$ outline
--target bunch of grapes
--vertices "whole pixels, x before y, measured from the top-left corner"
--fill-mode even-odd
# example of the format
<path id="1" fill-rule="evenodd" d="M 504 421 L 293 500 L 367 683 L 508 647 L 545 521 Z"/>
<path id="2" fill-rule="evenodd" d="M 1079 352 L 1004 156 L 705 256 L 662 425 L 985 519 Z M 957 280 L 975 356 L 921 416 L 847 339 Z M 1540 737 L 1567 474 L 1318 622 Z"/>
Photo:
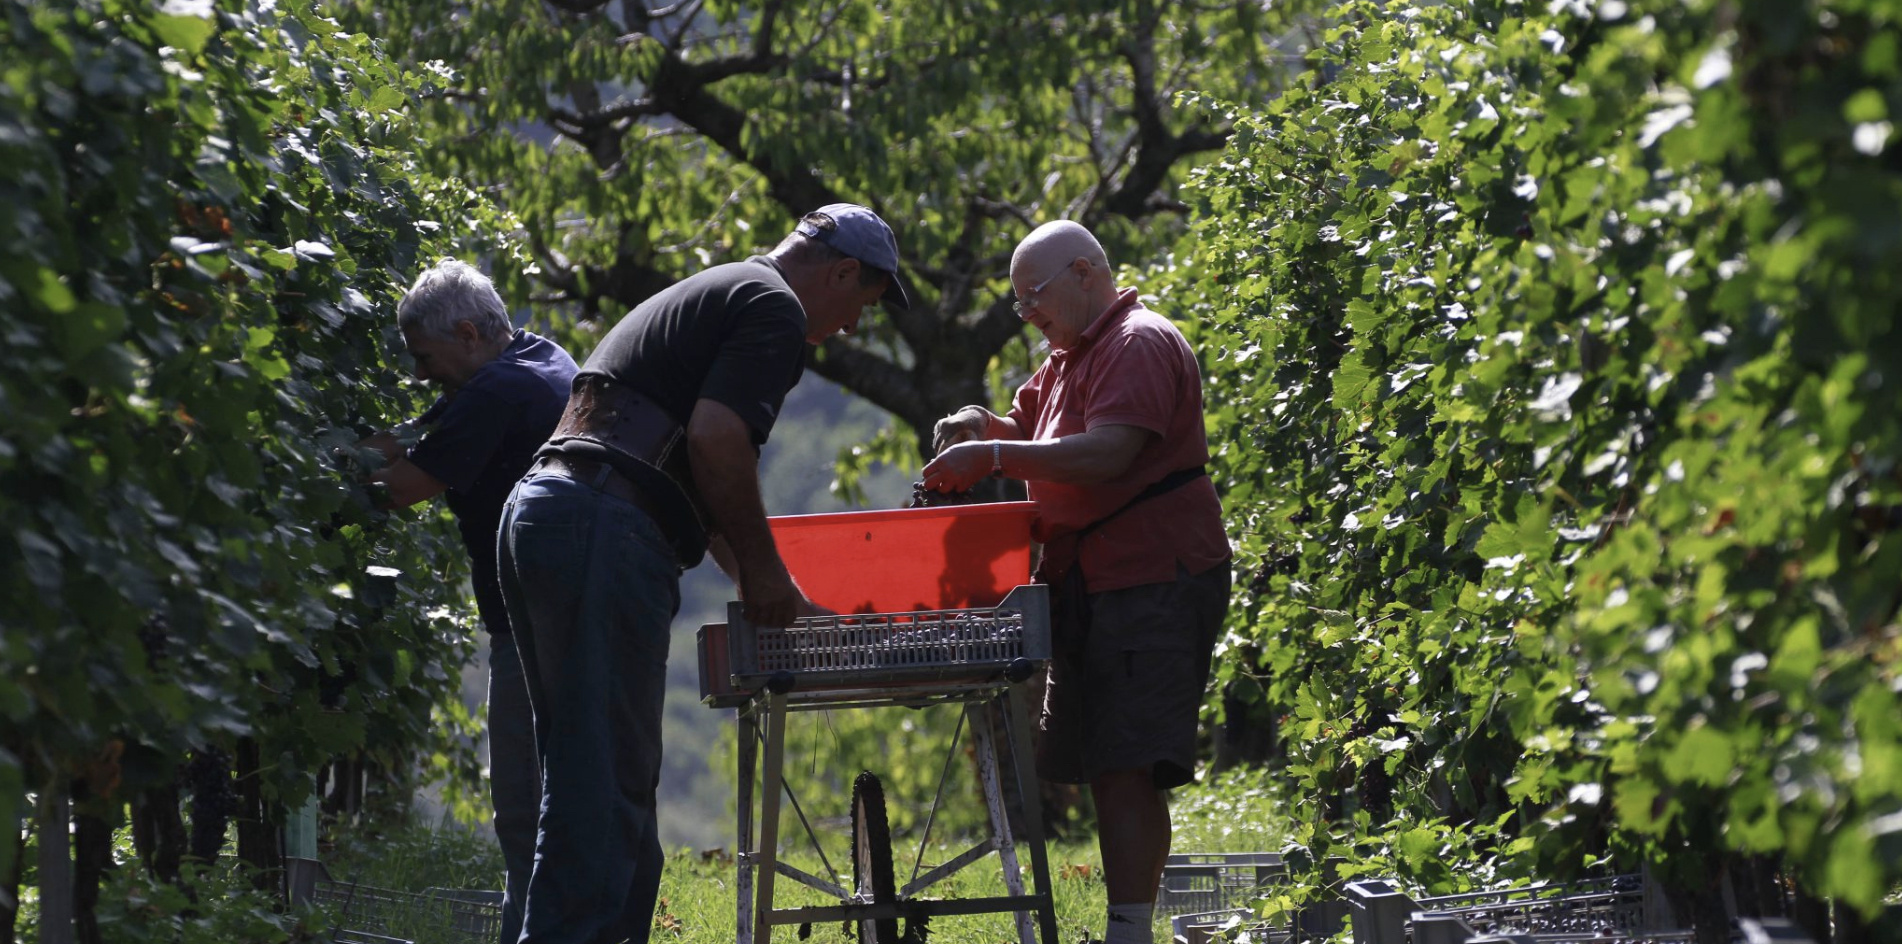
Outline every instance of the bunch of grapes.
<path id="1" fill-rule="evenodd" d="M 929 508 L 962 505 L 976 503 L 978 499 L 973 491 L 951 493 L 937 491 L 926 488 L 923 482 L 913 482 L 912 493 L 908 508 Z"/>
<path id="2" fill-rule="evenodd" d="M 156 666 L 168 654 L 169 626 L 165 615 L 159 614 L 151 617 L 137 632 L 138 637 L 146 656 L 148 666 Z"/>
<path id="3" fill-rule="evenodd" d="M 335 709 L 343 706 L 346 694 L 350 686 L 357 681 L 358 675 L 354 664 L 344 663 L 339 672 L 334 674 L 325 672 L 318 681 L 319 701 L 321 706 L 327 709 Z"/>

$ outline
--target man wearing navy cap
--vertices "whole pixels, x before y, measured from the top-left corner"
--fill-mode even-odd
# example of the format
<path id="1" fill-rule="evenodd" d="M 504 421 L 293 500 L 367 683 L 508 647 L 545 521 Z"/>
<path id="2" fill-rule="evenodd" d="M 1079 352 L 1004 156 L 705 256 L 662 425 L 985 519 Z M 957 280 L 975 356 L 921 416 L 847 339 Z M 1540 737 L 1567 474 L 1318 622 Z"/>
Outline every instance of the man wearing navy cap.
<path id="1" fill-rule="evenodd" d="M 510 497 L 497 537 L 501 585 L 526 675 L 544 776 L 540 826 L 521 944 L 600 944 L 648 941 L 663 861 L 654 817 L 670 624 L 679 604 L 678 575 L 709 553 L 736 582 L 747 620 L 776 628 L 818 611 L 790 578 L 769 532 L 758 485 L 758 455 L 803 367 L 807 346 L 855 329 L 864 309 L 879 302 L 909 308 L 892 231 L 871 209 L 835 203 L 805 216 L 772 252 L 694 274 L 636 307 L 609 331 L 578 373 L 561 423 Z"/>

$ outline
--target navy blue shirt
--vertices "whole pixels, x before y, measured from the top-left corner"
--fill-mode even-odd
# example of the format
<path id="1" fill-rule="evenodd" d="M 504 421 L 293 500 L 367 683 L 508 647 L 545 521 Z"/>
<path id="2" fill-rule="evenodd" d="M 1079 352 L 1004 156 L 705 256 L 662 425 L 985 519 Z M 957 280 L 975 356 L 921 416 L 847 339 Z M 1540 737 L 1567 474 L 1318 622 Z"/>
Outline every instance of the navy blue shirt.
<path id="1" fill-rule="evenodd" d="M 480 616 L 491 635 L 511 631 L 500 594 L 496 555 L 496 537 L 504 504 L 516 481 L 526 473 L 538 449 L 552 435 L 566 407 L 577 364 L 559 345 L 526 330 L 517 332 L 509 346 L 493 360 L 482 366 L 459 391 L 441 398 L 415 422 L 427 429 L 422 439 L 408 453 L 409 461 L 447 486 L 446 501 L 455 515 L 472 563 L 472 578 Z"/>

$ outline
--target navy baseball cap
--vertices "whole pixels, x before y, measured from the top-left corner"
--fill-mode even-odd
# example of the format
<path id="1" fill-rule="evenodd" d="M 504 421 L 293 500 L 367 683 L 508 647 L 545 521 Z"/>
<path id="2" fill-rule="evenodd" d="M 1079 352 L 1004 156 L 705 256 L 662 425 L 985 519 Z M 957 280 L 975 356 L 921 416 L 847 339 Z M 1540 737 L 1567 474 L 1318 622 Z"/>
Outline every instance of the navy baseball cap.
<path id="1" fill-rule="evenodd" d="M 873 211 L 863 206 L 846 203 L 837 203 L 822 207 L 801 219 L 796 228 L 798 234 L 815 239 L 848 256 L 891 275 L 882 300 L 901 309 L 909 309 L 909 298 L 898 272 L 898 253 L 895 238 L 889 226 Z"/>

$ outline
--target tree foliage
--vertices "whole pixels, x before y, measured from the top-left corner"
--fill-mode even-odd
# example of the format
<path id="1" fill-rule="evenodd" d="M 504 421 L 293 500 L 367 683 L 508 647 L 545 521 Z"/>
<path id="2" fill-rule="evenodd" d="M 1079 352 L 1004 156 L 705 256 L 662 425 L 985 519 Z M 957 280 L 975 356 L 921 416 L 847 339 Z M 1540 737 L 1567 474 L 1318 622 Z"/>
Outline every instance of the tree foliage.
<path id="1" fill-rule="evenodd" d="M 1521 869 L 1567 875 L 1600 859 L 1652 863 L 1696 913 L 1747 855 L 1780 856 L 1804 888 L 1872 914 L 1902 875 L 1902 647 L 1896 574 L 1902 571 L 1902 356 L 1896 271 L 1902 191 L 1890 114 L 1902 101 L 1902 8 L 1884 2 L 1460 3 L 1414 8 L 1348 4 L 1325 46 L 1333 67 L 1266 106 L 1204 100 L 1236 127 L 1229 149 L 1197 181 L 1193 264 L 1157 282 L 1202 300 L 1229 512 L 1242 552 L 1244 614 L 1222 669 L 1231 679 L 1256 674 L 1282 718 L 1297 782 L 1340 803 L 1314 806 L 1310 841 L 1390 843 L 1418 879 L 1439 880 L 1436 823 L 1512 824 L 1495 847 Z"/>
<path id="2" fill-rule="evenodd" d="M 960 404 L 990 401 L 984 379 L 996 356 L 1023 367 L 1029 359 L 1005 280 L 1011 248 L 1035 224 L 1067 216 L 1092 226 L 1125 258 L 1145 258 L 1181 230 L 1175 189 L 1188 165 L 1222 146 L 1227 125 L 1177 111 L 1172 98 L 1190 88 L 1237 100 L 1257 100 L 1275 89 L 1285 57 L 1277 41 L 1298 6 L 1075 0 L 1041 3 L 1032 17 L 1019 4 L 990 0 L 848 0 L 844 2 L 693 0 L 660 8 L 601 0 L 430 0 L 404 4 L 355 4 L 355 20 L 416 62 L 445 62 L 457 79 L 429 104 L 434 165 L 486 186 L 525 222 L 536 258 L 526 284 L 585 319 L 610 319 L 691 271 L 770 247 L 807 211 L 838 200 L 871 205 L 893 224 L 916 299 L 912 312 L 871 320 L 861 336 L 828 342 L 813 369 L 920 430 Z M 902 435 L 881 440 L 881 456 L 916 441 Z"/>
<path id="3" fill-rule="evenodd" d="M 0 262 L 0 521 L 0 679 L 0 821 L 12 828 L 22 800 L 73 793 L 79 815 L 114 825 L 145 790 L 158 790 L 178 818 L 177 769 L 190 750 L 257 759 L 240 784 L 274 806 L 309 796 L 313 771 L 332 755 L 366 752 L 396 771 L 413 771 L 419 752 L 446 769 L 473 770 L 454 714 L 468 642 L 451 606 L 465 559 L 445 521 L 392 528 L 355 484 L 349 445 L 417 409 L 416 389 L 402 380 L 390 310 L 411 275 L 472 229 L 511 230 L 472 192 L 420 172 L 405 104 L 427 88 L 425 77 L 390 68 L 365 36 L 348 34 L 304 4 L 86 2 L 54 4 L 0 2 Z M 143 865 L 175 878 L 178 854 L 142 844 Z"/>

